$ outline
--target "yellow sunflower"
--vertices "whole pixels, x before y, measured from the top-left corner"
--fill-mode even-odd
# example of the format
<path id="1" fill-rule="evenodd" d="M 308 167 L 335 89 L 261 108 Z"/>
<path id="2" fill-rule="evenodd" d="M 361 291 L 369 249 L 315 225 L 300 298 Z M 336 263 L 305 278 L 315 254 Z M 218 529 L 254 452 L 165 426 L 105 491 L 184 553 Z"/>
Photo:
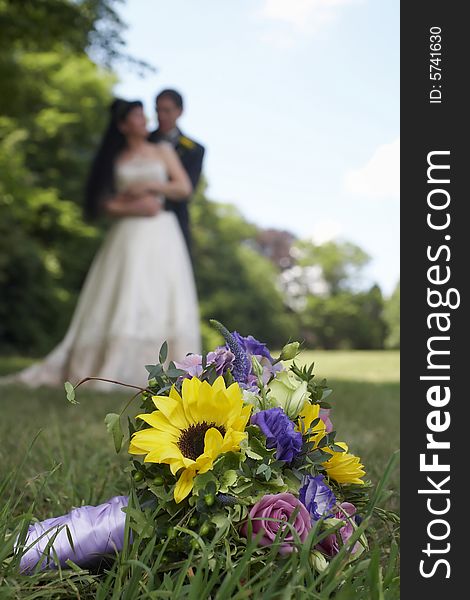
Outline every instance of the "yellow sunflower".
<path id="1" fill-rule="evenodd" d="M 310 402 L 306 402 L 302 410 L 299 414 L 299 429 L 303 434 L 310 428 L 314 420 L 320 418 L 320 408 L 319 404 L 311 404 Z M 313 427 L 308 441 L 314 442 L 316 447 L 321 439 L 326 435 L 326 427 L 324 422 L 321 420 Z"/>
<path id="2" fill-rule="evenodd" d="M 360 479 L 365 475 L 365 471 L 359 457 L 349 453 L 347 444 L 343 442 L 335 442 L 335 444 L 343 448 L 346 452 L 335 452 L 327 448 L 322 449 L 331 454 L 331 458 L 322 464 L 326 470 L 329 477 L 339 483 L 349 483 L 362 485 L 365 483 Z"/>
<path id="3" fill-rule="evenodd" d="M 152 398 L 157 410 L 151 413 L 137 415 L 151 427 L 137 432 L 131 438 L 129 449 L 130 454 L 146 455 L 144 462 L 168 464 L 174 476 L 181 470 L 174 492 L 175 501 L 179 503 L 192 491 L 195 475 L 212 470 L 215 459 L 223 453 L 239 450 L 241 441 L 247 437 L 245 429 L 249 419 L 252 407 L 243 405 L 242 393 L 239 385 L 235 383 L 226 388 L 223 377 L 218 377 L 212 385 L 193 377 L 183 381 L 181 396 L 173 386 L 169 396 L 156 396 Z"/>

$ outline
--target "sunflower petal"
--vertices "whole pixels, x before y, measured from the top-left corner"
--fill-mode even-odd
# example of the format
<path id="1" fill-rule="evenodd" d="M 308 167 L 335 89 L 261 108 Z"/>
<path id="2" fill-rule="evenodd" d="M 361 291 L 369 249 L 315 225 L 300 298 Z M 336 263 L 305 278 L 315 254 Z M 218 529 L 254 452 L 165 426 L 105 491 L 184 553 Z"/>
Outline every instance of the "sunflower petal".
<path id="1" fill-rule="evenodd" d="M 175 502 L 179 503 L 187 497 L 193 488 L 194 484 L 195 471 L 192 469 L 185 469 L 181 474 L 177 482 L 175 487 L 174 494 Z"/>
<path id="2" fill-rule="evenodd" d="M 209 428 L 205 434 L 204 443 L 204 454 L 212 457 L 216 457 L 220 454 L 224 439 L 220 432 L 214 428 Z"/>
<path id="3" fill-rule="evenodd" d="M 155 411 L 151 413 L 144 413 L 136 416 L 154 428 L 161 431 L 170 433 L 176 437 L 176 440 L 180 434 L 180 430 L 171 423 L 169 421 L 165 415 L 160 411 Z"/>
<path id="4" fill-rule="evenodd" d="M 185 429 L 189 424 L 182 407 L 182 402 L 175 399 L 175 398 L 164 396 L 153 396 L 154 403 L 159 411 L 165 416 L 171 427 L 179 429 Z"/>
<path id="5" fill-rule="evenodd" d="M 173 444 L 168 444 L 164 446 L 160 446 L 149 452 L 144 461 L 144 462 L 161 463 L 167 463 L 171 459 L 182 459 L 182 455 L 181 452 L 177 446 Z"/>

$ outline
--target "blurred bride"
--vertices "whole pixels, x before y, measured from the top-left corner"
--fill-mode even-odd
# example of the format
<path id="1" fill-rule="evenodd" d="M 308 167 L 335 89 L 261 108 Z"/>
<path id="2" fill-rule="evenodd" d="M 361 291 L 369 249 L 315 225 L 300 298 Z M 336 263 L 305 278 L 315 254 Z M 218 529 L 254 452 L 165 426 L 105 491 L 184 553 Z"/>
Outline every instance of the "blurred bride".
<path id="1" fill-rule="evenodd" d="M 94 376 L 140 385 L 146 384 L 145 364 L 155 364 L 161 344 L 168 340 L 169 360 L 182 360 L 187 353 L 201 351 L 197 300 L 191 264 L 184 240 L 174 213 L 163 210 L 163 198 L 186 199 L 191 192 L 191 184 L 172 146 L 166 143 L 154 144 L 147 141 L 148 133 L 142 103 L 114 100 L 111 109 L 111 119 L 91 168 L 86 194 L 85 212 L 90 219 L 104 213 L 116 219 L 92 264 L 79 298 L 70 326 L 62 342 L 41 362 L 5 379 L 22 382 L 32 386 L 45 385 L 62 385 L 67 379 L 76 384 L 83 377 Z M 110 384 L 97 382 L 96 387 L 109 390 Z"/>

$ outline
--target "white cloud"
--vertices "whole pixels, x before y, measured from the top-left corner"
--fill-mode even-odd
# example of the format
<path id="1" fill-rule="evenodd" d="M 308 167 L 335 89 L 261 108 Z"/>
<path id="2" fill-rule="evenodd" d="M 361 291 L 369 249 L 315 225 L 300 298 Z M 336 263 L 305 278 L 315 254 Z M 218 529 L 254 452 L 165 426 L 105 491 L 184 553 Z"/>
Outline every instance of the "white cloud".
<path id="1" fill-rule="evenodd" d="M 264 4 L 258 13 L 258 16 L 265 19 L 281 22 L 301 31 L 315 31 L 337 18 L 342 7 L 358 3 L 362 0 L 264 0 Z"/>
<path id="2" fill-rule="evenodd" d="M 400 187 L 400 139 L 398 138 L 390 143 L 384 144 L 378 147 L 366 164 L 355 169 L 351 169 L 346 173 L 344 183 L 346 191 L 356 196 L 380 200 L 381 199 L 398 199 Z"/>

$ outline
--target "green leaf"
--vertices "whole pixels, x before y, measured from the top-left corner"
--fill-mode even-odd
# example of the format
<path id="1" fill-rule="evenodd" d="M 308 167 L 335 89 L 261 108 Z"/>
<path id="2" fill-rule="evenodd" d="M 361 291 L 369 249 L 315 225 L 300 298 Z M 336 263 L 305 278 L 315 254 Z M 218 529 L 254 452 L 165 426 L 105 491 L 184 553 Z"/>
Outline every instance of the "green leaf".
<path id="1" fill-rule="evenodd" d="M 68 381 L 66 381 L 64 385 L 65 390 L 66 392 L 66 396 L 68 401 L 73 404 L 78 404 L 80 403 L 76 400 L 75 393 L 75 389 L 73 385 Z"/>
<path id="2" fill-rule="evenodd" d="M 338 452 L 346 452 L 344 448 L 336 444 L 332 444 L 330 447 L 333 451 Z"/>
<path id="3" fill-rule="evenodd" d="M 149 379 L 156 378 L 162 375 L 163 373 L 163 368 L 161 364 L 156 364 L 158 365 L 145 365 L 145 367 L 149 374 Z"/>
<path id="4" fill-rule="evenodd" d="M 313 463 L 317 463 L 321 464 L 321 463 L 325 462 L 331 458 L 331 454 L 322 450 L 317 448 L 312 452 L 308 455 L 308 457 Z"/>
<path id="5" fill-rule="evenodd" d="M 108 432 L 112 434 L 115 447 L 117 454 L 121 450 L 122 443 L 124 436 L 122 431 L 120 419 L 120 415 L 115 413 L 108 413 L 105 418 L 105 422 Z"/>
<path id="6" fill-rule="evenodd" d="M 263 457 L 272 457 L 276 451 L 276 448 L 271 449 L 267 449 L 262 441 L 255 437 L 250 437 L 249 444 L 251 451 Z M 250 456 L 246 450 L 245 450 L 248 456 Z"/>
<path id="7" fill-rule="evenodd" d="M 244 449 L 245 454 L 250 458 L 254 460 L 262 460 L 263 458 L 264 457 L 260 455 L 253 451 L 249 448 L 248 447 Z"/>
<path id="8" fill-rule="evenodd" d="M 197 475 L 194 479 L 193 493 L 199 495 L 200 490 L 206 490 L 208 485 L 212 483 L 215 487 L 217 483 L 215 476 L 211 471 L 205 473 Z M 216 486 L 213 491 L 216 492 Z"/>
<path id="9" fill-rule="evenodd" d="M 229 488 L 234 485 L 237 480 L 238 476 L 236 470 L 226 470 L 220 479 L 220 491 L 223 493 L 227 493 Z"/>
<path id="10" fill-rule="evenodd" d="M 186 374 L 186 371 L 173 367 L 175 368 L 169 368 L 166 372 L 167 376 L 171 378 L 175 378 L 175 379 Z"/>
<path id="11" fill-rule="evenodd" d="M 168 345 L 166 341 L 162 344 L 159 354 L 159 361 L 162 365 L 166 360 L 168 355 Z"/>

